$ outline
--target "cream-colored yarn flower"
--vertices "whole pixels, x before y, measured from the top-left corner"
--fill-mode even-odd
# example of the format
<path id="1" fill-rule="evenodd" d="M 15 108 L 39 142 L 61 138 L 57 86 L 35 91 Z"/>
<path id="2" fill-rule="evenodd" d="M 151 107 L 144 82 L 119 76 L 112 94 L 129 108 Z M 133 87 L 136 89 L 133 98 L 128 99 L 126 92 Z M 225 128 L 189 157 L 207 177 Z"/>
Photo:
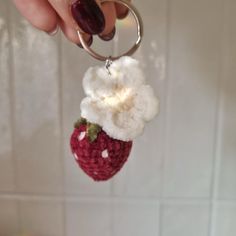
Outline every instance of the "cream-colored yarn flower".
<path id="1" fill-rule="evenodd" d="M 123 57 L 118 60 L 114 61 L 109 68 L 111 75 L 108 75 L 106 68 L 102 67 L 95 67 L 89 68 L 84 77 L 83 82 L 83 86 L 86 96 L 81 103 L 81 116 L 90 122 L 100 125 L 107 134 L 113 138 L 125 141 L 133 140 L 136 137 L 142 133 L 146 122 L 151 121 L 158 112 L 158 100 L 155 96 L 152 88 L 146 84 L 145 79 L 139 64 L 138 61 L 129 57 Z"/>

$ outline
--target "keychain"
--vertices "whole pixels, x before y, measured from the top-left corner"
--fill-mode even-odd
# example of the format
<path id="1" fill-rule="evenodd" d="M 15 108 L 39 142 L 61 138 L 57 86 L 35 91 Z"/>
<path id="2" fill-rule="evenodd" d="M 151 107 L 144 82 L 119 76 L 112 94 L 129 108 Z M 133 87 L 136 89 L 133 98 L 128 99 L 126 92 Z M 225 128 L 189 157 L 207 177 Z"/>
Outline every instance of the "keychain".
<path id="1" fill-rule="evenodd" d="M 143 27 L 142 20 L 136 8 L 130 3 L 123 0 L 105 0 L 101 2 L 111 1 L 119 3 L 127 7 L 135 19 L 137 26 L 137 40 L 133 47 L 127 52 L 120 56 L 114 57 L 105 57 L 92 50 L 87 44 L 83 37 L 83 33 L 78 31 L 79 38 L 84 49 L 92 56 L 97 59 L 105 62 L 105 66 L 99 67 L 92 67 L 88 69 L 83 78 L 83 88 L 86 96 L 82 101 L 80 106 L 81 112 L 81 118 L 76 122 L 70 143 L 72 152 L 76 161 L 85 173 L 96 181 L 104 181 L 110 179 L 121 169 L 128 158 L 132 148 L 133 140 L 138 136 L 142 134 L 145 124 L 154 118 L 158 112 L 158 100 L 155 96 L 152 88 L 146 83 L 145 78 L 138 61 L 130 56 L 137 50 L 141 43 L 143 35 Z"/>

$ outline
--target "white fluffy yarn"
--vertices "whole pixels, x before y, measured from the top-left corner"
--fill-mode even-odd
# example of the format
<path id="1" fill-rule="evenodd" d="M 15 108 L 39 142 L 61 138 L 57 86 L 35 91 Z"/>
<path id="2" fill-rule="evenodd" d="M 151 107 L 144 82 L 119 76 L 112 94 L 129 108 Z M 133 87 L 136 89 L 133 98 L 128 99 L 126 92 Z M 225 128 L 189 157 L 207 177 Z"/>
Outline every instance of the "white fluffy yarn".
<path id="1" fill-rule="evenodd" d="M 113 138 L 125 141 L 132 140 L 143 132 L 145 123 L 153 119 L 158 112 L 158 100 L 155 96 L 152 88 L 146 84 L 144 75 L 143 74 L 138 61 L 130 57 L 125 56 L 115 61 L 114 60 L 109 69 L 111 73 L 109 76 L 105 67 L 92 67 L 87 70 L 83 79 L 83 86 L 86 96 L 81 103 L 81 116 L 85 118 L 90 122 L 100 125 L 107 134 Z"/>

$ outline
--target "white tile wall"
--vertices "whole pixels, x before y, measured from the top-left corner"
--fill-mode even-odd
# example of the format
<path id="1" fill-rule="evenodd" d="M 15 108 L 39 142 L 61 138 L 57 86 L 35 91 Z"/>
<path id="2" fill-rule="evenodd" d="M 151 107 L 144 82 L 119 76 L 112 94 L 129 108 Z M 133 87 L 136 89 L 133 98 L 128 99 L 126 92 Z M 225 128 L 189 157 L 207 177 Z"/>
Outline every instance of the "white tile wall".
<path id="1" fill-rule="evenodd" d="M 16 173 L 17 177 L 17 188 L 19 192 L 42 193 L 60 193 L 62 190 L 62 164 L 61 159 L 60 136 L 61 130 L 59 125 L 60 123 L 59 111 L 60 107 L 59 101 L 58 59 L 58 50 L 57 42 L 45 34 L 40 34 L 35 30 L 12 9 L 11 13 L 12 19 L 12 44 L 14 55 L 13 61 L 14 71 L 14 84 L 13 88 L 14 98 L 14 123 L 12 124 L 14 128 Z"/>
<path id="2" fill-rule="evenodd" d="M 19 224 L 18 209 L 18 205 L 16 200 L 8 199 L 2 199 L 1 197 L 0 202 L 0 235 L 5 236 L 12 236 L 17 234 L 18 231 L 19 233 Z"/>
<path id="3" fill-rule="evenodd" d="M 228 0 L 229 4 L 225 6 L 224 11 L 225 21 L 223 31 L 222 70 L 221 102 L 220 111 L 220 116 L 221 138 L 219 154 L 221 157 L 221 163 L 219 187 L 218 197 L 222 199 L 236 199 L 236 174 L 235 170 L 236 164 L 236 134 L 235 129 L 236 113 L 236 109 L 235 105 L 236 101 L 236 82 L 235 78 L 236 68 L 235 70 L 236 50 L 235 44 L 236 36 L 236 30 L 234 26 L 234 23 L 236 19 L 235 11 L 236 11 L 236 1 L 229 1 Z"/>
<path id="4" fill-rule="evenodd" d="M 9 32 L 7 10 L 7 6 L 3 5 L 0 10 L 0 55 L 0 112 L 1 110 L 0 128 L 1 135 L 0 144 L 0 191 L 10 191 L 14 190 L 14 171 L 12 155 L 12 138 L 11 115 L 11 91 L 10 84 L 11 86 L 10 59 L 10 53 Z"/>
<path id="5" fill-rule="evenodd" d="M 170 202 L 165 202 L 163 206 L 162 232 L 162 236 L 173 236 L 177 235 L 186 236 L 207 236 L 208 234 L 209 212 L 209 208 L 208 204 L 204 203 L 185 200 L 181 202 L 174 201 Z"/>
<path id="6" fill-rule="evenodd" d="M 220 236 L 226 236 L 224 235 L 230 236 L 234 236 L 236 231 L 236 223 L 235 225 L 236 219 L 236 207 L 235 203 L 231 203 L 233 202 L 229 203 L 225 203 L 219 204 L 219 206 L 217 208 L 217 215 L 216 222 L 215 234 L 213 235 Z"/>
<path id="7" fill-rule="evenodd" d="M 134 1 L 143 16 L 145 27 L 145 36 L 142 46 L 135 56 L 140 60 L 149 81 L 160 98 L 161 110 L 159 117 L 148 125 L 144 134 L 135 141 L 133 150 L 128 162 L 119 174 L 111 181 L 104 183 L 94 183 L 77 166 L 70 152 L 69 139 L 73 128 L 73 124 L 79 116 L 79 105 L 83 95 L 81 84 L 83 74 L 88 67 L 98 63 L 65 39 L 60 34 L 53 38 L 32 28 L 17 12 L 10 1 L 0 0 L 0 162 L 0 236 L 72 236 L 77 235 L 116 236 L 120 235 L 175 236 L 236 236 L 235 220 L 236 180 L 236 95 L 235 69 L 236 49 L 235 42 L 236 2 L 232 0 L 160 0 Z M 95 42 L 95 47 L 108 55 L 112 52 L 116 53 L 128 47 L 134 32 L 131 19 L 127 19 L 125 24 L 119 23 L 118 27 L 131 26 L 118 31 L 118 36 L 114 42 L 108 44 Z"/>
<path id="8" fill-rule="evenodd" d="M 169 7 L 169 33 L 168 40 L 169 44 L 168 53 L 168 94 L 166 106 L 167 106 L 167 130 L 165 159 L 164 189 L 164 195 L 171 197 L 208 197 L 210 194 L 210 189 L 212 170 L 212 164 L 214 156 L 214 144 L 218 88 L 219 72 L 220 23 L 221 1 L 203 0 L 198 1 L 178 0 L 173 2 Z"/>
<path id="9" fill-rule="evenodd" d="M 34 200 L 27 199 L 19 201 L 20 226 L 20 232 L 24 235 L 49 236 L 62 236 L 64 231 L 63 216 L 63 208 L 61 203 L 57 201 L 53 200 Z"/>
<path id="10" fill-rule="evenodd" d="M 99 201 L 95 199 L 91 200 L 86 200 L 84 199 L 80 201 L 68 201 L 66 205 L 66 235 L 68 236 L 81 235 L 85 236 L 96 235 L 102 235 L 107 236 L 111 235 L 111 227 L 110 229 L 111 221 L 110 205 L 109 201 Z"/>
<path id="11" fill-rule="evenodd" d="M 112 216 L 113 222 L 112 221 L 113 229 L 113 235 L 117 236 L 121 235 L 125 236 L 134 235 L 141 236 L 145 235 L 150 236 L 157 236 L 159 229 L 159 205 L 156 201 L 151 202 L 147 200 L 139 201 L 132 200 L 128 201 L 123 201 L 114 203 L 113 208 L 113 218 Z"/>

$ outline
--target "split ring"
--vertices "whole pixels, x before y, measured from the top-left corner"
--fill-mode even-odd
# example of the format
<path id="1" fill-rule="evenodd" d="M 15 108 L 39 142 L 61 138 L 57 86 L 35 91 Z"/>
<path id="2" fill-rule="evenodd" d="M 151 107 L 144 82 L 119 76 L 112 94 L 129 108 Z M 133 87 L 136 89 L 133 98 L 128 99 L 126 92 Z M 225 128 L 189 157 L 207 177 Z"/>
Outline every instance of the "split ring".
<path id="1" fill-rule="evenodd" d="M 93 57 L 101 61 L 113 60 L 111 61 L 113 61 L 118 59 L 123 56 L 131 56 L 139 47 L 141 43 L 143 35 L 143 24 L 142 19 L 137 9 L 130 3 L 125 0 L 102 0 L 101 3 L 106 2 L 113 2 L 121 4 L 128 8 L 129 10 L 132 14 L 135 20 L 137 28 L 137 39 L 134 45 L 126 52 L 121 55 L 115 57 L 111 56 L 109 56 L 107 57 L 99 54 L 89 47 L 89 46 L 83 36 L 84 36 L 84 33 L 79 31 L 77 31 L 80 41 L 84 49 Z"/>

